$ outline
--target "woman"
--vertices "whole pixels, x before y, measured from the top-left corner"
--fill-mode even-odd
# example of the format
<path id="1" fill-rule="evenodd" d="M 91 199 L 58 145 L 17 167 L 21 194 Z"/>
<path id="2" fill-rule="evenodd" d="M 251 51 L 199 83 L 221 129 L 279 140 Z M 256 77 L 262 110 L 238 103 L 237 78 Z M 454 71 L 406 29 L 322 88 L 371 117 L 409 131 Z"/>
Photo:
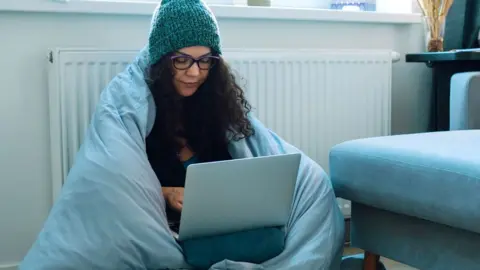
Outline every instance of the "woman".
<path id="1" fill-rule="evenodd" d="M 84 140 L 57 200 L 37 239 L 23 261 L 20 269 L 52 270 L 59 269 L 187 269 L 203 263 L 215 263 L 214 269 L 339 269 L 343 247 L 344 220 L 337 203 L 329 178 L 320 166 L 303 154 L 296 185 L 291 217 L 284 231 L 268 228 L 258 234 L 247 235 L 250 231 L 199 240 L 201 245 L 175 241 L 166 225 L 163 208 L 166 200 L 169 223 L 178 222 L 182 205 L 182 197 L 186 165 L 193 163 L 236 158 L 257 157 L 301 152 L 271 131 L 253 116 L 245 117 L 251 108 L 221 57 L 220 38 L 215 20 L 205 4 L 198 0 L 163 0 L 153 18 L 148 49 L 142 51 L 132 64 L 112 80 L 102 93 Z M 160 195 L 157 179 L 161 182 L 165 197 Z M 282 251 L 272 257 L 271 251 Z M 276 237 L 271 237 L 272 231 L 277 231 Z M 274 248 L 264 248 L 267 243 Z"/>
<path id="2" fill-rule="evenodd" d="M 244 96 L 243 90 L 238 86 L 232 73 L 220 55 L 221 51 L 220 40 L 217 22 L 207 7 L 198 1 L 177 0 L 175 1 L 163 1 L 156 17 L 149 42 L 150 60 L 149 77 L 148 84 L 157 108 L 154 126 L 146 141 L 148 158 L 162 186 L 162 191 L 167 203 L 167 215 L 171 229 L 177 232 L 182 208 L 186 167 L 193 163 L 216 161 L 231 159 L 227 147 L 228 141 L 227 134 L 232 134 L 236 140 L 252 135 L 253 131 L 251 124 L 247 118 L 250 106 Z"/>

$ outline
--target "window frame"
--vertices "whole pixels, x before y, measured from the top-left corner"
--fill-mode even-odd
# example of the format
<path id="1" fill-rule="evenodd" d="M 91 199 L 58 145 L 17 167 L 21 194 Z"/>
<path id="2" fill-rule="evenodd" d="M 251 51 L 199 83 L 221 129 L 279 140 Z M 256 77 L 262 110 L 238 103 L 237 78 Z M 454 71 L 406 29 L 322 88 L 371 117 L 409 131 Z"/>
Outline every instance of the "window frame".
<path id="1" fill-rule="evenodd" d="M 260 7 L 231 5 L 213 5 L 209 5 L 218 19 L 250 19 L 310 21 L 344 22 L 367 23 L 408 24 L 422 23 L 421 14 L 407 13 L 402 14 L 397 13 L 343 11 L 308 8 L 270 7 Z M 0 11 L 35 12 L 80 13 L 97 14 L 140 15 L 151 16 L 159 3 L 147 0 L 117 0 L 52 0 L 48 1 L 42 0 L 0 0 Z"/>

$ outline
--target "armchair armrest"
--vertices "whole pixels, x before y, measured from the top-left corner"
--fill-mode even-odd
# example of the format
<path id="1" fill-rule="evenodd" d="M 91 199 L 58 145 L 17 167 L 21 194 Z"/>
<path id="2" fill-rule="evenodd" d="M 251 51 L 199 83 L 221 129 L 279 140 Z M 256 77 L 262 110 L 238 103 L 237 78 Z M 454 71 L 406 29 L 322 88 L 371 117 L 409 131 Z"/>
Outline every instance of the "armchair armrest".
<path id="1" fill-rule="evenodd" d="M 453 75 L 451 79 L 450 108 L 450 130 L 480 129 L 480 72 L 461 72 Z"/>

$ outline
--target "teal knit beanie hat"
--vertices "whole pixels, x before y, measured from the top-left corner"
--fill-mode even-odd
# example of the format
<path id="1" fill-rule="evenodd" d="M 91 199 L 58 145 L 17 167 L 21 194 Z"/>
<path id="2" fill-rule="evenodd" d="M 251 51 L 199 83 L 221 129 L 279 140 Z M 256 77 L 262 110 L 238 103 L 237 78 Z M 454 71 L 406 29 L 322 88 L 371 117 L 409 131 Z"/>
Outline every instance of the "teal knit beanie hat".
<path id="1" fill-rule="evenodd" d="M 149 47 L 150 63 L 156 63 L 165 55 L 183 48 L 193 46 L 203 46 L 210 47 L 213 52 L 221 54 L 221 44 L 218 24 L 212 12 L 202 0 L 163 0 L 155 12 L 152 19 L 152 24 L 149 37 Z"/>

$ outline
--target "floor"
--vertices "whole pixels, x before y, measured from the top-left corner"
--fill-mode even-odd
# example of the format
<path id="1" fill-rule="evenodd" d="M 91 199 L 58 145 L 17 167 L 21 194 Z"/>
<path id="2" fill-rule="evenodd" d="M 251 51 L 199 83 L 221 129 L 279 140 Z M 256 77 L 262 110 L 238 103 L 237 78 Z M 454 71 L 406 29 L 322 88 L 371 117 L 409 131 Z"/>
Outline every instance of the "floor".
<path id="1" fill-rule="evenodd" d="M 402 264 L 385 258 L 381 258 L 381 260 L 384 264 L 386 266 L 387 270 L 418 270 L 416 269 Z M 356 254 L 363 253 L 363 251 L 359 249 L 354 248 L 346 247 L 344 253 L 344 255 L 349 256 L 347 255 L 352 255 Z"/>

